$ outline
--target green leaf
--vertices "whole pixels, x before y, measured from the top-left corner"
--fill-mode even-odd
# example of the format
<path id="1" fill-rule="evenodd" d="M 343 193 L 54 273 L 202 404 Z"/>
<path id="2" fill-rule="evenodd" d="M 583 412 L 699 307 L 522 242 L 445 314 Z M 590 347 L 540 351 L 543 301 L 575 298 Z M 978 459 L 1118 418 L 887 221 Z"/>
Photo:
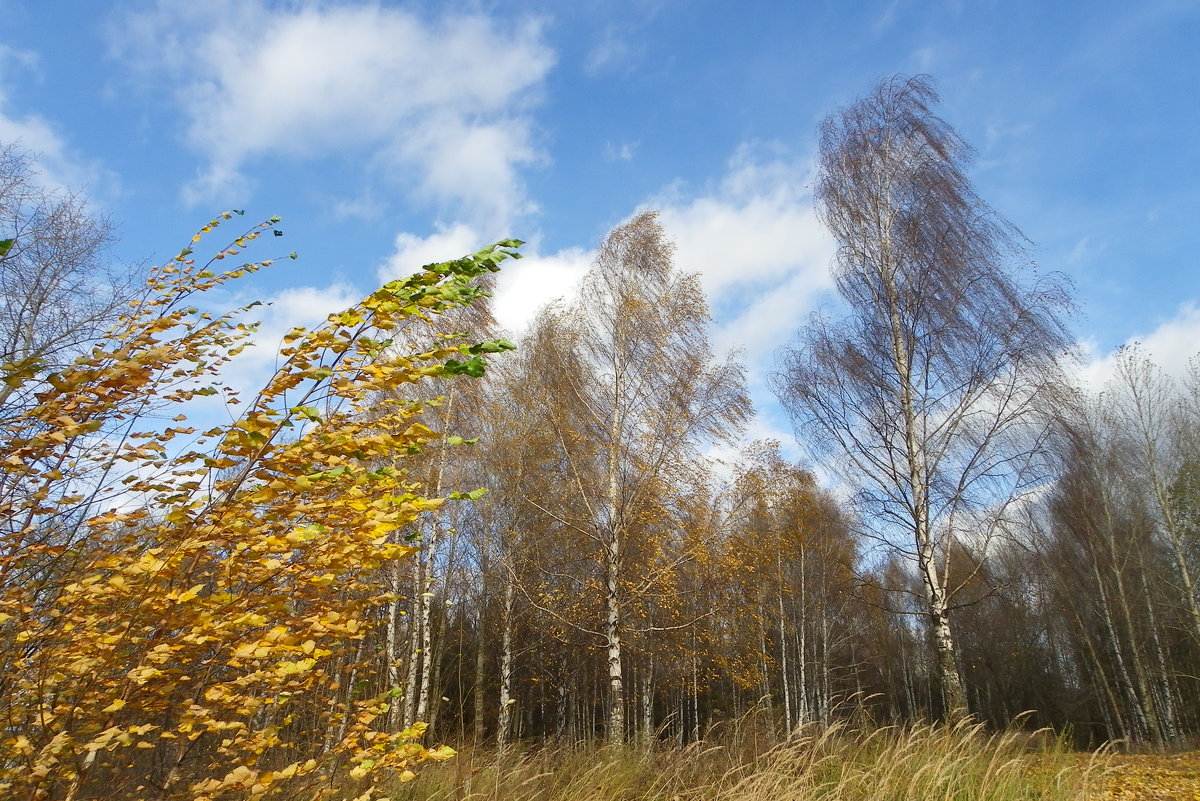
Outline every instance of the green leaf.
<path id="1" fill-rule="evenodd" d="M 316 407 L 308 406 L 298 406 L 291 409 L 292 413 L 301 415 L 315 422 L 321 422 L 322 419 L 320 415 L 319 411 Z"/>
<path id="2" fill-rule="evenodd" d="M 486 364 L 482 358 L 476 356 L 466 362 L 462 362 L 452 359 L 447 361 L 444 365 L 447 375 L 468 375 L 477 378 L 482 377 L 485 372 Z"/>
<path id="3" fill-rule="evenodd" d="M 0 258 L 6 256 L 14 245 L 16 240 L 12 238 L 0 240 Z"/>
<path id="4" fill-rule="evenodd" d="M 517 346 L 505 339 L 499 339 L 476 344 L 468 349 L 469 353 L 475 355 L 486 353 L 498 353 L 510 350 L 515 350 Z"/>

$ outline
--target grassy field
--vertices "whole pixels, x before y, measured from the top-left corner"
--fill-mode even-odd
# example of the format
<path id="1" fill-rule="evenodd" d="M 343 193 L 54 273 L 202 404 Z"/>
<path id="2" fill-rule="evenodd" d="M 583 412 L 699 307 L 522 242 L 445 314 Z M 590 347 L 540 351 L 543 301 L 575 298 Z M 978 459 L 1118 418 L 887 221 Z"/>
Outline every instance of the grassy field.
<path id="1" fill-rule="evenodd" d="M 500 757 L 494 753 L 466 752 L 445 765 L 425 767 L 416 780 L 389 788 L 387 794 L 398 801 L 774 801 L 1032 801 L 1036 799 L 1098 799 L 1107 796 L 1109 754 L 1079 755 L 1051 737 L 1014 732 L 990 736 L 979 727 L 963 725 L 955 727 L 925 726 L 855 730 L 844 725 L 802 734 L 786 744 L 772 747 L 755 731 L 727 732 L 720 738 L 730 744 L 698 744 L 685 749 L 596 748 L 513 750 Z"/>

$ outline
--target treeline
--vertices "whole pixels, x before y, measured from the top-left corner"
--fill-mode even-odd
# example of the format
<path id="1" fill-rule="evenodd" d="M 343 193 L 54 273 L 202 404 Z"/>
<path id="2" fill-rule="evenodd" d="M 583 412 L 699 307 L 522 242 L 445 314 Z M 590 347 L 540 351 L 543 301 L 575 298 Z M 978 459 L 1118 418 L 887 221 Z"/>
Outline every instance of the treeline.
<path id="1" fill-rule="evenodd" d="M 436 420 L 436 427 L 479 436 L 479 442 L 431 457 L 456 486 L 488 487 L 487 496 L 444 513 L 420 539 L 419 573 L 405 569 L 396 586 L 412 602 L 381 611 L 375 691 L 388 688 L 384 663 L 399 661 L 392 675 L 424 678 L 404 685 L 408 705 L 450 742 L 573 741 L 595 737 L 688 743 L 755 708 L 769 713 L 778 734 L 866 709 L 880 722 L 918 721 L 948 715 L 923 587 L 908 544 L 882 538 L 842 496 L 820 488 L 809 469 L 785 461 L 775 441 L 741 445 L 735 463 L 713 463 L 705 447 L 733 428 L 700 429 L 692 403 L 715 391 L 695 378 L 720 376 L 722 392 L 741 387 L 735 366 L 713 359 L 702 345 L 676 346 L 667 339 L 688 329 L 656 328 L 641 315 L 611 320 L 606 332 L 638 327 L 638 355 L 621 365 L 584 359 L 573 316 L 605 307 L 592 303 L 548 310 L 471 399 L 452 399 L 459 412 Z M 1065 405 L 1046 410 L 1053 435 L 1041 440 L 1041 456 L 1056 465 L 1056 474 L 1010 507 L 987 537 L 967 528 L 942 554 L 956 595 L 949 611 L 968 711 L 999 729 L 1031 710 L 1026 723 L 1070 731 L 1081 745 L 1120 738 L 1135 742 L 1170 742 L 1197 731 L 1200 685 L 1191 666 L 1200 657 L 1193 592 L 1185 589 L 1198 567 L 1200 373 L 1175 381 L 1134 348 L 1118 354 L 1114 378 L 1101 393 L 1064 392 Z M 645 215 L 614 233 L 624 237 L 637 228 L 660 244 L 664 233 Z M 715 406 L 722 416 L 743 408 L 739 389 Z M 623 277 L 640 285 L 649 273 L 644 262 Z M 708 360 L 701 368 L 671 363 L 675 357 Z M 674 288 L 646 304 L 650 309 L 682 290 Z"/>

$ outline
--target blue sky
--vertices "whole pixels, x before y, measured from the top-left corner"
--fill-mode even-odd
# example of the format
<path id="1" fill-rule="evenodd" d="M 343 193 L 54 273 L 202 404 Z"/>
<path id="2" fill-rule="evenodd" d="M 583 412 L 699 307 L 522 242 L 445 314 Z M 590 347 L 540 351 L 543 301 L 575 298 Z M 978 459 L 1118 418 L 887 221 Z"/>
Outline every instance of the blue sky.
<path id="1" fill-rule="evenodd" d="M 388 278 L 430 261 L 455 257 L 503 235 L 526 239 L 528 257 L 504 274 L 496 300 L 502 321 L 517 330 L 543 302 L 570 291 L 603 233 L 639 209 L 659 208 L 683 269 L 701 271 L 716 313 L 718 346 L 743 348 L 761 417 L 754 430 L 787 438 L 788 427 L 762 383 L 776 350 L 826 298 L 831 243 L 814 218 L 809 189 L 818 121 L 892 73 L 930 73 L 943 95 L 942 115 L 979 150 L 971 175 L 979 193 L 1027 234 L 1042 269 L 1065 271 L 1075 282 L 1082 311 L 1073 324 L 1092 361 L 1084 374 L 1098 381 L 1115 346 L 1136 338 L 1172 370 L 1200 348 L 1200 1 L 1106 2 L 883 0 L 876 2 L 716 2 L 712 0 L 601 0 L 449 3 L 87 0 L 0 0 L 0 136 L 40 154 L 46 183 L 84 189 L 120 226 L 119 255 L 129 260 L 169 258 L 212 215 L 227 208 L 247 209 L 247 218 L 284 217 L 285 250 L 301 254 L 239 290 L 267 301 L 265 339 L 350 302 Z"/>

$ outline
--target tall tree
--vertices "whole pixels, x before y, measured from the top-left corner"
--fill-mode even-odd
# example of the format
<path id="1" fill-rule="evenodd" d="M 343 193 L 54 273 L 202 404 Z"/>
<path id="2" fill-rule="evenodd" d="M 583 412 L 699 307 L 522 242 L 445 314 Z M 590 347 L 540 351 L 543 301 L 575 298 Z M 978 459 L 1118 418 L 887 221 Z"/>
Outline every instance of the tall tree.
<path id="1" fill-rule="evenodd" d="M 955 557 L 962 574 L 952 575 L 949 557 L 957 542 L 977 558 L 985 553 L 990 539 L 1000 533 L 1015 503 L 1042 481 L 1042 428 L 1036 421 L 1039 407 L 1059 383 L 1058 359 L 1070 342 L 1059 317 L 1070 301 L 1061 282 L 1046 277 L 1036 285 L 1024 285 L 1015 271 L 1024 241 L 1018 231 L 977 196 L 965 174 L 972 148 L 931 107 L 939 100 L 927 77 L 884 79 L 870 95 L 826 119 L 822 124 L 816 193 L 820 215 L 839 243 L 834 269 L 836 286 L 849 311 L 840 321 L 816 315 L 782 357 L 782 370 L 774 376 L 775 389 L 816 451 L 838 455 L 876 536 L 911 559 L 921 577 L 947 711 L 965 710 L 967 701 L 959 671 L 950 619 L 955 592 L 971 579 L 978 565 Z"/>
<path id="2" fill-rule="evenodd" d="M 644 213 L 613 230 L 603 241 L 575 306 L 543 320 L 539 344 L 529 346 L 525 358 L 540 360 L 543 381 L 536 394 L 542 417 L 553 430 L 567 501 L 563 509 L 544 509 L 589 552 L 603 598 L 603 621 L 593 632 L 600 634 L 606 651 L 609 689 L 608 738 L 617 743 L 625 736 L 626 654 L 634 596 L 649 597 L 683 556 L 649 541 L 684 528 L 665 500 L 675 477 L 685 474 L 704 443 L 729 438 L 751 413 L 741 368 L 733 359 L 715 360 L 708 339 L 709 313 L 698 278 L 673 269 L 672 248 L 654 214 Z"/>

